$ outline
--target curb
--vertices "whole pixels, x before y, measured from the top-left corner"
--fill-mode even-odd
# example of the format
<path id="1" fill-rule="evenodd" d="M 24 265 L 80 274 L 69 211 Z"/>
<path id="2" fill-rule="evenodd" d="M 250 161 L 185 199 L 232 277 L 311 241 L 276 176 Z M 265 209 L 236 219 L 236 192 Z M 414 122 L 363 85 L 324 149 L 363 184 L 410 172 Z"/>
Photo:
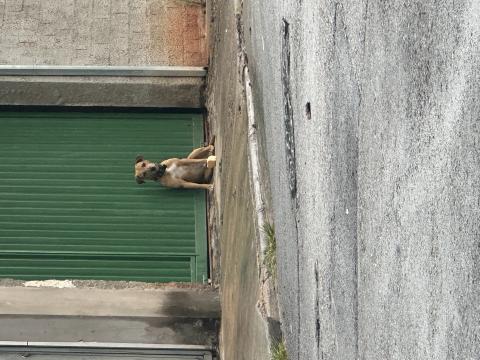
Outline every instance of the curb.
<path id="1" fill-rule="evenodd" d="M 247 109 L 248 127 L 248 151 L 249 167 L 251 175 L 250 178 L 250 183 L 254 199 L 254 205 L 256 213 L 256 225 L 257 239 L 259 239 L 259 246 L 260 250 L 259 259 L 261 262 L 259 264 L 260 267 L 264 260 L 264 255 L 267 245 L 266 237 L 262 230 L 266 222 L 265 205 L 261 191 L 260 170 L 260 164 L 258 152 L 258 139 L 254 113 L 252 89 L 248 66 L 245 64 L 244 71 L 244 85 Z"/>
<path id="2" fill-rule="evenodd" d="M 278 314 L 278 304 L 275 304 L 276 300 L 274 285 L 275 279 L 267 275 L 267 270 L 264 264 L 265 255 L 265 251 L 267 247 L 267 236 L 263 230 L 266 223 L 266 208 L 261 185 L 263 180 L 261 175 L 260 168 L 257 127 L 255 120 L 251 79 L 250 78 L 248 66 L 246 64 L 243 68 L 245 96 L 247 110 L 248 128 L 247 142 L 248 144 L 248 158 L 250 175 L 249 180 L 253 198 L 254 207 L 256 215 L 255 219 L 257 244 L 257 257 L 260 285 L 261 298 L 257 303 L 257 310 L 262 319 L 264 320 L 269 344 L 269 353 L 271 354 L 272 345 L 279 343 L 282 339 L 281 323 L 276 319 L 274 314 Z"/>

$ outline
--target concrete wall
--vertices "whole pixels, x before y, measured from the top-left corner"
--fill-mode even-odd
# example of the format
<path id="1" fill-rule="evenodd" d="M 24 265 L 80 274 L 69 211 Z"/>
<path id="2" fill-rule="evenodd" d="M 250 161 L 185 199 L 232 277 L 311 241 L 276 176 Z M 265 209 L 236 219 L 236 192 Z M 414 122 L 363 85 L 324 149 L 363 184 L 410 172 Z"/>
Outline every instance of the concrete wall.
<path id="1" fill-rule="evenodd" d="M 0 0 L 0 64 L 15 65 L 130 65 L 207 66 L 204 8 L 199 1 L 186 0 Z M 211 344 L 217 342 L 218 297 L 215 291 L 146 289 L 101 290 L 98 282 L 87 289 L 30 289 L 21 287 L 0 287 L 0 339 L 16 341 L 86 341 L 188 344 Z M 0 76 L 0 105 L 112 106 L 127 107 L 165 107 L 202 108 L 204 79 L 199 77 L 129 77 L 57 76 Z"/>
<path id="2" fill-rule="evenodd" d="M 265 130 L 278 248 L 280 301 L 290 359 L 478 359 L 480 352 L 480 101 L 480 1 L 393 0 L 389 1 L 343 1 L 315 0 L 267 2 L 260 0 L 245 0 L 244 5 L 244 33 L 257 102 L 258 127 Z M 293 148 L 296 161 L 292 169 L 287 159 Z M 294 128 L 293 144 L 287 134 L 287 125 Z M 297 190 L 292 194 L 290 185 L 294 178 Z M 285 22 L 289 23 L 289 33 L 285 32 Z"/>
<path id="3" fill-rule="evenodd" d="M 205 19 L 205 10 L 200 1 L 188 0 L 0 0 L 0 65 L 104 65 L 145 66 L 152 65 L 175 66 L 206 66 L 208 62 Z M 72 76 L 68 77 L 52 76 L 35 77 L 31 76 L 0 76 L 0 105 L 99 106 L 185 108 L 202 108 L 204 79 L 191 77 L 175 78 L 127 78 Z"/>
<path id="4" fill-rule="evenodd" d="M 0 0 L 0 64 L 85 65 L 170 65 L 203 66 L 207 65 L 207 59 L 204 10 L 199 1 L 185 0 Z"/>
<path id="5" fill-rule="evenodd" d="M 97 342 L 210 345 L 214 346 L 217 342 L 218 320 L 220 316 L 220 309 L 218 293 L 212 289 L 204 288 L 140 287 L 117 289 L 101 288 L 102 282 L 95 287 L 65 288 L 36 288 L 20 286 L 0 286 L 0 339 L 4 341 Z"/>
<path id="6" fill-rule="evenodd" d="M 136 107 L 187 108 L 203 108 L 203 99 L 204 77 L 109 77 L 59 76 L 0 76 L 0 105 L 41 105 L 64 106 L 95 106 Z"/>

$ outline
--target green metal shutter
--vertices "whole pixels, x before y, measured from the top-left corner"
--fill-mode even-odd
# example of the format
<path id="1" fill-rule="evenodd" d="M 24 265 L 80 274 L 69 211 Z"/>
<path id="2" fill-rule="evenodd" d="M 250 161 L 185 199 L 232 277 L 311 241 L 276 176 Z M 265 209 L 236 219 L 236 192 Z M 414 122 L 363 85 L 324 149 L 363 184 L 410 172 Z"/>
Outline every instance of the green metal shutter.
<path id="1" fill-rule="evenodd" d="M 205 281 L 207 276 L 207 256 L 204 190 L 182 190 L 168 189 L 151 182 L 139 186 L 134 180 L 134 159 L 138 153 L 154 161 L 171 157 L 183 157 L 203 142 L 203 122 L 199 114 L 53 112 L 2 112 L 0 114 L 0 277 L 23 279 L 86 279 L 129 280 L 155 282 L 184 281 Z"/>

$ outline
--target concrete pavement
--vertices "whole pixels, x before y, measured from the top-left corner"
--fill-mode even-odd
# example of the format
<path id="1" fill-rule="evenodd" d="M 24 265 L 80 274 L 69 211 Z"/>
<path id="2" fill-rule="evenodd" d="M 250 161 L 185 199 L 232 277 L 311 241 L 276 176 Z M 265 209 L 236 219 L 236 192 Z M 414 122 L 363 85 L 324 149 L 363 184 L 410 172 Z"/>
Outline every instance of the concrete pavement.
<path id="1" fill-rule="evenodd" d="M 213 272 L 220 275 L 214 280 L 219 284 L 222 313 L 220 335 L 220 359 L 270 360 L 268 324 L 260 310 L 262 306 L 262 278 L 259 268 L 257 241 L 257 231 L 255 227 L 255 211 L 249 179 L 247 133 L 247 117 L 242 75 L 244 66 L 238 35 L 239 16 L 241 11 L 240 2 L 234 1 L 211 1 L 209 11 L 211 18 L 211 36 L 210 43 L 212 51 L 210 62 L 207 95 L 207 103 L 209 127 L 216 136 L 216 153 L 218 161 L 214 178 L 215 184 L 214 207 L 217 212 L 215 216 L 214 232 L 219 240 L 216 251 L 220 254 L 220 270 Z"/>

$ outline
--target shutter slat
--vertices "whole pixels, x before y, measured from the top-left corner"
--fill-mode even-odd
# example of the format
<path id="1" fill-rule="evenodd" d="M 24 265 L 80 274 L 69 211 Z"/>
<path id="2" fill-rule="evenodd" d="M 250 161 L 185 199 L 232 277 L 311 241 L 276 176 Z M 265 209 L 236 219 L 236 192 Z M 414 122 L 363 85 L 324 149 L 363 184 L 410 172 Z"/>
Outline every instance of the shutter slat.
<path id="1" fill-rule="evenodd" d="M 24 279 L 89 279 L 151 281 L 197 281 L 206 276 L 206 263 L 205 224 L 198 224 L 198 209 L 205 210 L 204 191 L 182 191 L 164 188 L 154 183 L 139 185 L 135 183 L 133 165 L 135 157 L 140 153 L 154 162 L 172 157 L 184 157 L 203 140 L 201 115 L 192 114 L 60 112 L 4 112 L 0 113 L 0 277 Z"/>

